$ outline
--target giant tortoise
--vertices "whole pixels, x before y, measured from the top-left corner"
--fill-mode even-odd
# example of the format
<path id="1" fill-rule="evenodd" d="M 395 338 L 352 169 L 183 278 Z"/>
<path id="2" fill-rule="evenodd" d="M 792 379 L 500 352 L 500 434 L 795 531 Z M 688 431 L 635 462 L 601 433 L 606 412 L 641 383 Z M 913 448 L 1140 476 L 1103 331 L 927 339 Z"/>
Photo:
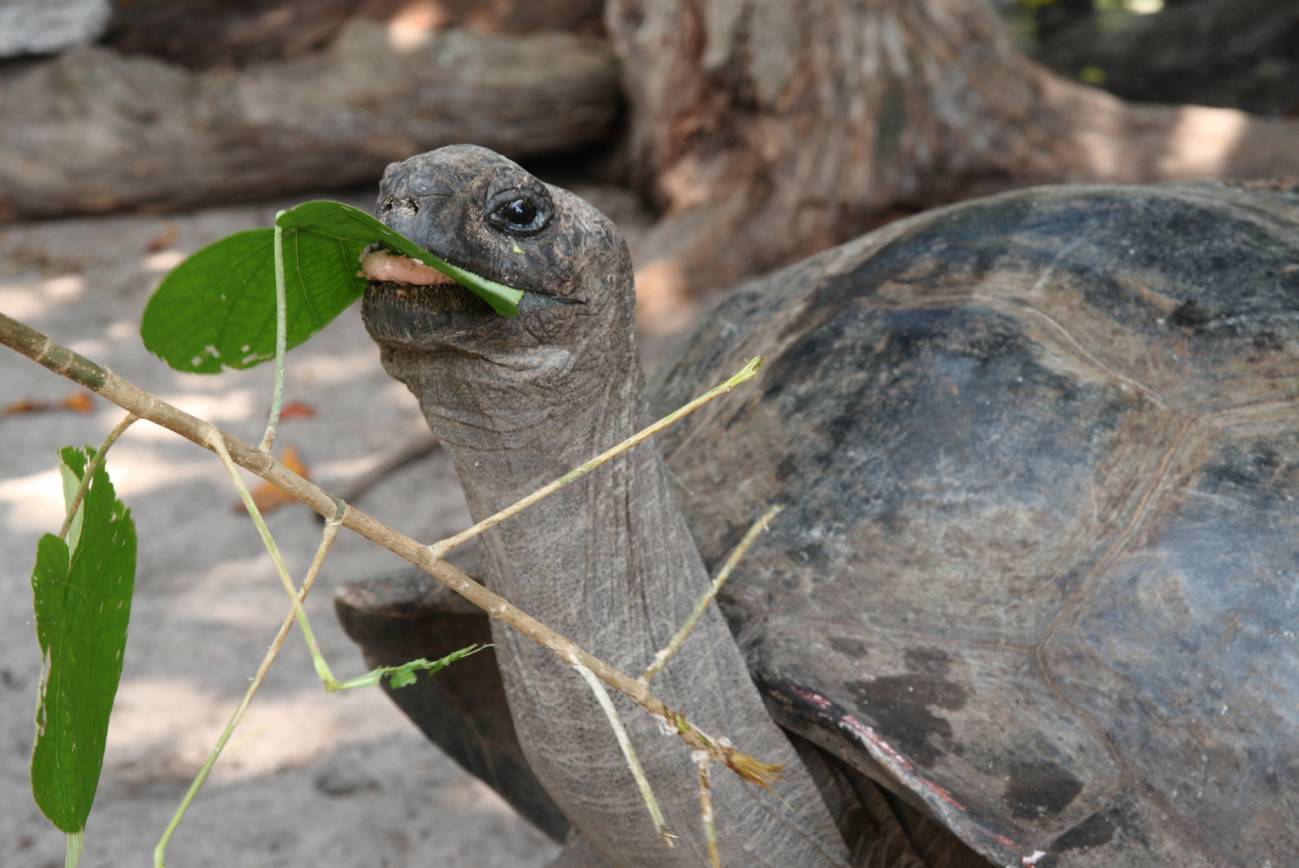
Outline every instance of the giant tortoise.
<path id="1" fill-rule="evenodd" d="M 516 319 L 501 318 L 460 287 L 369 284 L 362 313 L 388 371 L 411 389 L 450 455 L 478 520 L 635 431 L 657 411 L 675 407 L 759 353 L 768 358 L 759 382 L 486 534 L 481 543 L 484 582 L 530 613 L 631 674 L 640 672 L 685 618 L 713 569 L 769 502 L 786 507 L 653 689 L 703 727 L 787 769 L 773 795 L 718 772 L 713 792 L 723 865 L 995 864 L 1019 866 L 1292 865 L 1299 850 L 1299 192 L 1213 185 L 1039 188 L 922 213 L 740 287 L 707 317 L 648 396 L 635 354 L 630 256 L 611 223 L 582 200 L 484 149 L 455 145 L 388 167 L 376 215 L 442 258 L 527 292 Z M 548 653 L 493 621 L 494 651 L 393 696 L 430 735 L 566 845 L 556 865 L 705 865 L 692 758 L 647 715 L 620 707 L 678 843 L 665 849 L 639 800 L 616 743 L 585 682 Z M 344 588 L 337 603 L 346 627 L 376 663 L 445 650 L 487 633 L 484 618 L 409 579 Z M 941 827 L 963 843 L 934 844 Z"/>

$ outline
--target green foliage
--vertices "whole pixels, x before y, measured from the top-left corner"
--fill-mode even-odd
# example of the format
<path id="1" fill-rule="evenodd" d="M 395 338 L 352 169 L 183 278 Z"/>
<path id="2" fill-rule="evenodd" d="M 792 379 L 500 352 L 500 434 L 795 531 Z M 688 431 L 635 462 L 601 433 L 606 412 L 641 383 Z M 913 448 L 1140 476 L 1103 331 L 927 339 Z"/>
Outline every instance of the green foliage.
<path id="1" fill-rule="evenodd" d="M 452 278 L 487 302 L 501 316 L 515 316 L 523 292 L 488 279 L 439 258 L 366 213 L 341 203 L 319 200 L 301 204 L 283 213 L 277 221 L 285 233 L 287 255 L 289 234 L 293 230 L 301 235 L 314 234 L 340 244 L 356 245 L 357 255 L 350 265 L 355 273 L 360 252 L 365 246 L 376 241 L 391 249 L 416 259 Z M 290 261 L 286 254 L 286 270 Z"/>
<path id="2" fill-rule="evenodd" d="M 395 666 L 379 667 L 363 675 L 340 684 L 337 689 L 349 689 L 380 684 L 384 678 L 388 679 L 389 686 L 394 689 L 409 686 L 416 682 L 418 672 L 425 671 L 431 675 L 435 674 L 448 666 L 490 646 L 484 646 L 475 644 L 455 651 L 435 661 L 421 658 Z"/>
<path id="3" fill-rule="evenodd" d="M 40 538 L 32 579 L 36 631 L 44 662 L 36 717 L 37 735 L 32 757 L 31 778 L 36 803 L 55 826 L 70 835 L 83 830 L 97 789 L 109 719 L 121 673 L 133 588 L 136 553 L 135 528 L 129 511 L 118 498 L 102 464 L 95 472 L 66 541 L 51 533 Z M 60 471 L 65 481 L 65 498 L 69 505 L 96 450 L 67 447 L 60 450 Z"/>
<path id="4" fill-rule="evenodd" d="M 199 250 L 174 269 L 150 298 L 142 318 L 141 333 L 146 348 L 177 370 L 198 373 L 218 373 L 223 367 L 246 368 L 273 357 L 275 312 L 273 260 L 273 229 L 257 229 L 234 234 Z M 326 299 L 308 297 L 308 287 L 290 284 L 288 300 L 289 346 L 297 345 L 358 297 L 352 288 L 325 308 Z M 315 286 L 316 294 L 338 289 Z M 326 318 L 319 315 L 322 309 L 334 311 Z"/>
<path id="5" fill-rule="evenodd" d="M 199 250 L 170 272 L 147 304 L 140 329 L 146 347 L 177 371 L 215 374 L 224 368 L 243 369 L 274 359 L 276 310 L 272 228 L 236 233 Z M 287 346 L 291 348 L 304 342 L 362 296 L 366 282 L 358 273 L 362 251 L 375 241 L 437 269 L 484 299 L 501 315 L 514 316 L 523 293 L 443 261 L 360 210 L 337 202 L 311 201 L 279 214 L 277 225 L 282 229 L 285 272 Z"/>

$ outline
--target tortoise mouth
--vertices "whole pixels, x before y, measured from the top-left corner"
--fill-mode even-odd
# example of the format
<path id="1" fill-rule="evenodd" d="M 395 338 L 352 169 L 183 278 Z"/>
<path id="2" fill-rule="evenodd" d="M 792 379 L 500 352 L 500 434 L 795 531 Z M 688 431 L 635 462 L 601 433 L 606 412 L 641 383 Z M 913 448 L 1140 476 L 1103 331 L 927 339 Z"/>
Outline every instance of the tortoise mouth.
<path id="1" fill-rule="evenodd" d="M 396 281 L 367 281 L 362 304 L 362 318 L 373 339 L 382 344 L 413 348 L 448 342 L 458 336 L 488 330 L 499 317 L 485 301 L 454 281 L 430 285 L 414 285 Z"/>
<path id="2" fill-rule="evenodd" d="M 493 332 L 504 326 L 503 319 L 489 303 L 448 275 L 428 269 L 415 283 L 396 279 L 367 279 L 361 308 L 363 320 L 373 339 L 382 344 L 417 349 Z M 525 290 L 517 308 L 517 319 L 523 319 L 549 309 L 583 304 L 579 300 L 563 298 L 535 290 Z"/>
<path id="3" fill-rule="evenodd" d="M 490 309 L 486 303 L 454 277 L 415 259 L 385 250 L 382 244 L 375 243 L 368 246 L 362 258 L 360 276 L 367 278 L 367 294 L 372 293 L 384 297 L 391 295 L 398 302 L 415 304 L 434 311 L 474 311 L 476 302 Z"/>
<path id="4" fill-rule="evenodd" d="M 360 276 L 367 278 L 362 307 L 363 320 L 375 341 L 406 346 L 419 346 L 447 332 L 458 333 L 470 329 L 482 329 L 497 316 L 489 304 L 451 276 L 415 260 L 387 250 L 383 244 L 375 243 L 366 248 L 362 261 Z"/>
<path id="5" fill-rule="evenodd" d="M 410 284 L 397 281 L 367 281 L 365 298 L 387 306 L 394 306 L 404 311 L 419 310 L 428 313 L 468 313 L 487 316 L 496 315 L 488 303 L 453 279 L 449 278 L 444 282 L 429 284 Z"/>

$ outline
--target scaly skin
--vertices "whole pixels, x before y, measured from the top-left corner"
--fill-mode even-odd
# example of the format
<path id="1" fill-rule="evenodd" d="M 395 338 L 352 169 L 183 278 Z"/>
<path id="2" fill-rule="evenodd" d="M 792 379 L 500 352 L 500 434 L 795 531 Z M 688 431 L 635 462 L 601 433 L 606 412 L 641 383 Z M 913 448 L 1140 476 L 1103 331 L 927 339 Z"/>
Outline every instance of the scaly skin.
<path id="1" fill-rule="evenodd" d="M 542 184 L 513 163 L 482 148 L 455 146 L 408 159 L 385 172 L 377 213 L 386 223 L 452 263 L 528 292 L 517 319 L 502 319 L 458 289 L 398 292 L 377 284 L 367 291 L 363 314 L 388 370 L 417 396 L 430 426 L 451 453 L 475 520 L 481 519 L 641 428 L 649 418 L 634 343 L 632 276 L 627 249 L 609 220 L 571 193 Z M 626 672 L 640 672 L 680 625 L 709 582 L 652 443 L 487 533 L 482 541 L 487 582 L 493 590 Z M 559 864 L 707 865 L 698 807 L 695 769 L 687 750 L 621 697 L 614 697 L 677 842 L 665 849 L 641 801 L 607 722 L 585 682 L 545 650 L 494 622 L 493 635 L 515 724 L 528 761 L 583 838 L 562 856 Z M 723 865 L 846 865 L 843 843 L 816 787 L 782 731 L 770 720 L 727 625 L 713 608 L 654 685 L 655 692 L 710 733 L 727 736 L 748 753 L 786 766 L 775 799 L 728 773 L 715 773 L 713 799 Z"/>

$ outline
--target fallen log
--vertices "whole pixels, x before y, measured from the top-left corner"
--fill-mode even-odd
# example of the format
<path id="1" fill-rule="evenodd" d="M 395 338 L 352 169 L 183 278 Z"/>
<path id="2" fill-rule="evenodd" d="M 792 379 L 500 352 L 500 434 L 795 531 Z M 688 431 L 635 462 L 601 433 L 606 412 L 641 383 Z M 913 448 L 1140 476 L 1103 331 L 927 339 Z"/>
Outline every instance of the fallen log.
<path id="1" fill-rule="evenodd" d="M 145 54 L 192 69 L 245 65 L 257 62 L 288 59 L 315 51 L 330 43 L 350 18 L 357 15 L 401 29 L 434 31 L 461 27 L 480 33 L 526 34 L 547 29 L 598 35 L 602 33 L 602 0 L 495 0 L 487 5 L 477 0 L 236 0 L 116 0 L 103 42 L 125 54 Z M 26 0 L 34 5 L 47 0 Z"/>
<path id="2" fill-rule="evenodd" d="M 79 49 L 45 62 L 6 69 L 0 82 L 0 221 L 130 209 L 175 210 L 374 181 L 388 162 L 447 143 L 471 140 L 519 159 L 569 150 L 601 141 L 615 125 L 620 102 L 617 66 L 606 41 L 563 32 L 508 37 L 453 31 L 402 36 L 374 22 L 357 18 L 323 51 L 284 61 L 196 72 L 144 57 L 130 57 L 99 47 Z"/>

